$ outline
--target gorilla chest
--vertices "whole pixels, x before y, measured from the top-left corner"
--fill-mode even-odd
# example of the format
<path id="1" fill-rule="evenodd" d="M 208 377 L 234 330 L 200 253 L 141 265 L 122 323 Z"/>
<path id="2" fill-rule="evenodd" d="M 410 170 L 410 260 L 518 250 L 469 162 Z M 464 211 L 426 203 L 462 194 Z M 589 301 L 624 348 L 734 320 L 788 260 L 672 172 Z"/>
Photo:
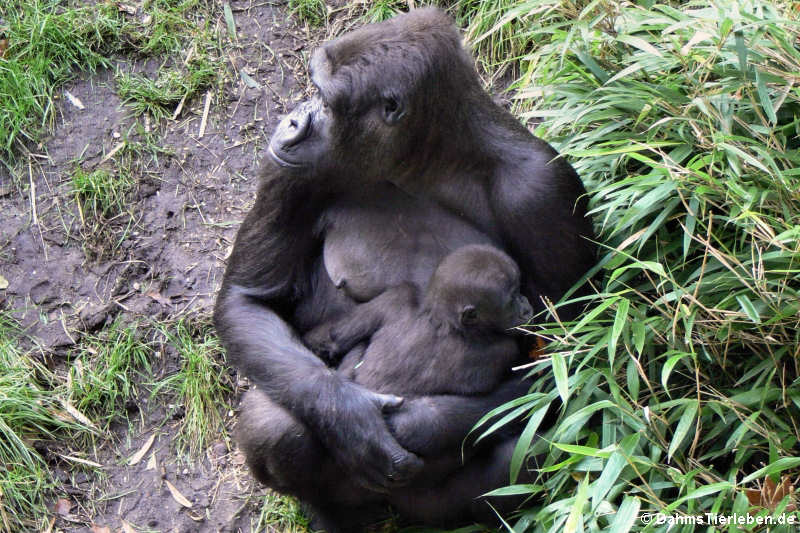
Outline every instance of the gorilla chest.
<path id="1" fill-rule="evenodd" d="M 324 268 L 333 283 L 356 301 L 370 300 L 387 288 L 404 283 L 411 283 L 424 290 L 433 272 L 444 256 L 464 245 L 477 243 L 496 244 L 467 220 L 430 203 L 423 203 L 402 195 L 367 204 L 352 203 L 335 207 L 328 216 L 324 234 L 323 257 Z"/>

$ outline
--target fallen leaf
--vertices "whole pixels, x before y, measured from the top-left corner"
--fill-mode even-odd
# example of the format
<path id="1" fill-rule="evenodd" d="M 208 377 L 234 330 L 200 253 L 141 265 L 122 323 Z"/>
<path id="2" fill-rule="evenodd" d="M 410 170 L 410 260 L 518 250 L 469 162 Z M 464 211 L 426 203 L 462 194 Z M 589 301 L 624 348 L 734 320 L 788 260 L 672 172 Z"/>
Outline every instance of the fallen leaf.
<path id="1" fill-rule="evenodd" d="M 229 3 L 225 2 L 223 5 L 223 12 L 227 27 L 229 36 L 231 40 L 236 40 L 236 30 L 235 23 L 232 11 Z"/>
<path id="2" fill-rule="evenodd" d="M 92 533 L 111 533 L 111 529 L 105 526 L 100 526 L 93 524 L 92 523 L 91 529 Z"/>
<path id="3" fill-rule="evenodd" d="M 783 499 L 787 496 L 793 497 L 795 491 L 795 487 L 789 476 L 783 476 L 780 481 L 780 484 L 776 484 L 770 477 L 766 477 L 760 487 L 756 489 L 746 489 L 745 494 L 748 500 L 751 505 L 774 511 Z M 786 512 L 794 512 L 797 508 L 795 501 L 790 500 L 786 507 Z"/>
<path id="4" fill-rule="evenodd" d="M 65 89 L 64 93 L 67 98 L 73 106 L 77 107 L 79 109 L 84 111 L 85 107 L 81 100 L 68 91 L 66 90 Z"/>
<path id="5" fill-rule="evenodd" d="M 69 514 L 72 507 L 72 502 L 68 499 L 63 498 L 59 498 L 56 503 L 54 511 L 57 514 L 61 516 L 66 516 Z"/>
<path id="6" fill-rule="evenodd" d="M 240 76 L 246 85 L 252 88 L 257 89 L 261 88 L 261 85 L 255 80 L 245 72 L 240 70 Z"/>
<path id="7" fill-rule="evenodd" d="M 78 409 L 71 405 L 68 401 L 64 400 L 59 400 L 62 405 L 73 418 L 91 429 L 99 433 L 99 431 L 95 425 L 82 413 Z"/>
<path id="8" fill-rule="evenodd" d="M 190 509 L 193 505 L 186 497 L 182 495 L 178 489 L 167 480 L 164 480 L 174 500 L 181 505 Z"/>
<path id="9" fill-rule="evenodd" d="M 135 15 L 137 11 L 136 7 L 131 5 L 126 4 L 119 2 L 117 2 L 118 11 L 127 13 L 131 15 Z"/>
<path id="10" fill-rule="evenodd" d="M 758 489 L 745 489 L 745 494 L 747 498 L 750 505 L 755 506 L 760 505 L 761 497 L 761 491 Z"/>
<path id="11" fill-rule="evenodd" d="M 159 293 L 155 291 L 150 291 L 145 294 L 152 299 L 165 306 L 171 306 L 171 301 L 163 296 Z"/>
<path id="12" fill-rule="evenodd" d="M 8 288 L 9 284 L 9 283 L 1 274 L 0 277 L 0 290 L 2 290 Z"/>
<path id="13" fill-rule="evenodd" d="M 155 452 L 154 451 L 151 455 L 146 467 L 147 470 L 155 470 L 157 467 Z"/>
<path id="14" fill-rule="evenodd" d="M 124 520 L 121 520 L 123 532 L 126 533 L 137 533 L 137 532 L 128 522 L 123 519 Z"/>
<path id="15" fill-rule="evenodd" d="M 140 450 L 130 457 L 128 462 L 129 466 L 132 466 L 138 464 L 148 451 L 153 444 L 156 436 L 154 432 L 144 444 Z"/>

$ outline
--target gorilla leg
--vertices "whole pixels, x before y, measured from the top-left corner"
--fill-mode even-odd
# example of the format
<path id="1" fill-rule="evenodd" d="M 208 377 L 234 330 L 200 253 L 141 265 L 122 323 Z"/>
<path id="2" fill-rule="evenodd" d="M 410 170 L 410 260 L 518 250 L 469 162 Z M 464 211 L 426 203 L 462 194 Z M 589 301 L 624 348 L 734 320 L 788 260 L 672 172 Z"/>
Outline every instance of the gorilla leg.
<path id="1" fill-rule="evenodd" d="M 249 390 L 242 399 L 239 418 L 236 428 L 236 440 L 245 454 L 247 463 L 255 478 L 274 490 L 298 497 L 312 513 L 314 529 L 323 529 L 329 532 L 354 531 L 376 519 L 376 509 L 382 510 L 385 499 L 381 495 L 356 485 L 306 427 L 286 410 L 272 401 L 261 390 Z"/>
<path id="2" fill-rule="evenodd" d="M 244 396 L 241 403 L 239 419 L 236 428 L 236 439 L 245 454 L 247 463 L 255 477 L 264 484 L 279 491 L 294 494 L 304 499 L 312 495 L 308 493 L 318 481 L 320 470 L 326 454 L 324 449 L 303 424 L 297 420 L 287 411 L 270 400 L 265 394 L 258 390 L 250 390 Z"/>
<path id="3" fill-rule="evenodd" d="M 448 527 L 462 525 L 470 520 L 489 525 L 500 525 L 494 509 L 504 517 L 514 510 L 524 501 L 525 496 L 481 497 L 481 495 L 509 484 L 510 461 L 517 441 L 517 437 L 511 437 L 469 459 L 467 463 L 448 478 L 433 486 L 423 487 L 410 487 L 393 491 L 389 500 L 397 509 L 401 516 L 415 523 L 421 523 Z M 518 483 L 531 483 L 534 476 L 523 468 L 519 476 Z"/>

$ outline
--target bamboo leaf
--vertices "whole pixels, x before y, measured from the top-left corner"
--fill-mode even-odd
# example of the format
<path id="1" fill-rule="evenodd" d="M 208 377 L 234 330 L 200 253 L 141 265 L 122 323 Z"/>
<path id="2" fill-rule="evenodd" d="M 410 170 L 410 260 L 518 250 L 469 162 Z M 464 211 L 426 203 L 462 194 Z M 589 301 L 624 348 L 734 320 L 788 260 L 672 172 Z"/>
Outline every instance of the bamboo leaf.
<path id="1" fill-rule="evenodd" d="M 512 457 L 510 467 L 510 477 L 512 485 L 516 481 L 523 462 L 527 454 L 532 440 L 536 434 L 536 432 L 548 410 L 549 402 L 533 413 L 527 423 L 526 426 L 516 444 Z"/>
<path id="2" fill-rule="evenodd" d="M 567 403 L 569 396 L 568 370 L 566 362 L 563 356 L 559 352 L 554 352 L 551 357 L 553 374 L 558 392 L 564 404 Z"/>
<path id="3" fill-rule="evenodd" d="M 613 368 L 614 358 L 616 351 L 616 347 L 618 339 L 622 332 L 625 326 L 630 305 L 630 301 L 625 298 L 620 298 L 618 301 L 618 306 L 608 345 L 608 351 L 611 369 Z"/>
<path id="4" fill-rule="evenodd" d="M 668 461 L 669 461 L 686 437 L 689 431 L 693 426 L 694 419 L 698 409 L 698 400 L 692 400 L 688 402 L 678 423 L 668 450 Z"/>
<path id="5" fill-rule="evenodd" d="M 609 533 L 626 533 L 631 530 L 638 517 L 641 504 L 640 498 L 634 497 L 626 496 L 623 501 L 618 510 L 611 525 Z"/>

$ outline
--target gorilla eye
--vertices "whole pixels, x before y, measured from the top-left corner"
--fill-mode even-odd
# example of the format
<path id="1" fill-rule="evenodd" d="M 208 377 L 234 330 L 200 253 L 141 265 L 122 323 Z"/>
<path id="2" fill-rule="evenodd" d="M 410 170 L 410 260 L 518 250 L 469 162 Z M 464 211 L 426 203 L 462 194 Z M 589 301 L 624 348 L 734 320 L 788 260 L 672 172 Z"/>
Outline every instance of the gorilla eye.
<path id="1" fill-rule="evenodd" d="M 390 125 L 395 125 L 404 114 L 404 110 L 402 105 L 396 98 L 388 97 L 383 102 L 383 117 L 385 122 Z"/>
<path id="2" fill-rule="evenodd" d="M 460 320 L 463 325 L 468 325 L 473 324 L 477 321 L 478 317 L 478 312 L 476 308 L 471 305 L 467 305 L 462 309 L 461 313 Z"/>

